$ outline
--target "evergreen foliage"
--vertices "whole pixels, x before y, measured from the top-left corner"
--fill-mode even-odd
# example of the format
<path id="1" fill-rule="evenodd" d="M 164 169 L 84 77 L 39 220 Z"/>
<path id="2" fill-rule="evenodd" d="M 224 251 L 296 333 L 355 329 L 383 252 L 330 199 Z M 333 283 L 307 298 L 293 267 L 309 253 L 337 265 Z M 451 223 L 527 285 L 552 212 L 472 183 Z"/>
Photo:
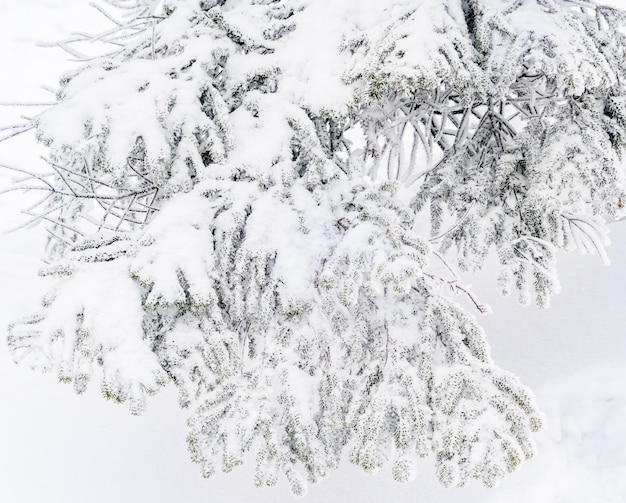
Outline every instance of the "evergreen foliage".
<path id="1" fill-rule="evenodd" d="M 626 139 L 624 13 L 583 0 L 341 0 L 174 0 L 156 9 L 155 1 L 108 1 L 126 13 L 102 39 L 115 45 L 112 53 L 91 60 L 62 79 L 57 104 L 35 118 L 38 136 L 50 149 L 51 176 L 35 175 L 47 197 L 30 213 L 49 222 L 48 266 L 42 273 L 55 279 L 39 313 L 10 326 L 8 340 L 16 360 L 57 373 L 80 393 L 87 387 L 95 362 L 103 368 L 102 392 L 106 398 L 129 403 L 133 414 L 145 409 L 145 397 L 169 381 L 178 387 L 181 406 L 189 409 L 189 450 L 205 476 L 235 467 L 254 455 L 257 486 L 274 485 L 284 473 L 296 495 L 340 465 L 343 454 L 369 472 L 390 463 L 396 481 L 412 479 L 417 458 L 433 455 L 442 485 L 462 485 L 473 477 L 490 486 L 535 453 L 531 433 L 542 426 L 531 392 L 492 361 L 483 330 L 451 294 L 461 292 L 483 313 L 486 309 L 460 281 L 455 271 L 481 268 L 489 252 L 498 253 L 501 290 L 545 307 L 557 287 L 555 251 L 573 249 L 605 255 L 604 217 L 620 217 L 626 199 L 621 158 Z"/>

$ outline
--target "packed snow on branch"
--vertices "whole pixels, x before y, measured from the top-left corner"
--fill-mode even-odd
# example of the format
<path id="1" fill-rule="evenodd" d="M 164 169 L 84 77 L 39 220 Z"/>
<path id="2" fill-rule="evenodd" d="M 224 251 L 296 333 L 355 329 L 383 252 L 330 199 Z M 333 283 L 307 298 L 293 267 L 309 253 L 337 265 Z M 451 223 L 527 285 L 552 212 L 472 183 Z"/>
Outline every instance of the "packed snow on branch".
<path id="1" fill-rule="evenodd" d="M 605 218 L 622 218 L 626 201 L 621 155 L 626 142 L 625 13 L 590 1 L 546 0 L 273 0 L 180 0 L 164 2 L 109 1 L 102 9 L 115 24 L 110 31 L 93 37 L 111 49 L 62 77 L 57 103 L 34 119 L 38 137 L 49 149 L 49 172 L 15 187 L 41 191 L 44 198 L 27 213 L 48 223 L 47 275 L 52 284 L 40 310 L 10 327 L 9 340 L 15 359 L 41 369 L 54 369 L 79 392 L 85 390 L 95 363 L 103 367 L 103 396 L 128 403 L 135 414 L 145 409 L 145 396 L 170 381 L 179 389 L 180 405 L 189 409 L 189 450 L 205 476 L 256 461 L 255 484 L 272 486 L 284 475 L 297 495 L 339 466 L 343 455 L 370 472 L 388 464 L 398 482 L 413 478 L 417 457 L 433 456 L 442 485 L 462 485 L 474 477 L 490 487 L 536 452 L 531 434 L 543 424 L 531 392 L 493 362 L 485 336 L 472 313 L 489 310 L 461 280 L 461 272 L 480 268 L 490 252 L 499 257 L 501 290 L 544 308 L 559 287 L 554 265 L 557 249 L 606 254 Z M 84 39 L 60 43 L 69 51 Z"/>

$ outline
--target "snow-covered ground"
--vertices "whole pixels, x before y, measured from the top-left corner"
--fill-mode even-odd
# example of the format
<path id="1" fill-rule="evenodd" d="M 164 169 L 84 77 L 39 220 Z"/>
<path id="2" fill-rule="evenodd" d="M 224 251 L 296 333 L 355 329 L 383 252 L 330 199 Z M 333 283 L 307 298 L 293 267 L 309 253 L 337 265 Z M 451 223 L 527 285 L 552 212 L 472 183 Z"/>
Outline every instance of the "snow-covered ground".
<path id="1" fill-rule="evenodd" d="M 546 311 L 516 305 L 514 300 L 498 298 L 489 270 L 473 279 L 474 289 L 495 313 L 480 319 L 488 332 L 495 360 L 536 390 L 548 427 L 536 437 L 541 454 L 496 488 L 488 491 L 477 484 L 461 489 L 446 490 L 438 486 L 429 460 L 423 464 L 421 476 L 409 484 L 397 485 L 386 471 L 370 476 L 347 463 L 327 480 L 309 489 L 308 502 L 348 502 L 411 501 L 484 503 L 613 503 L 626 502 L 626 269 L 626 222 L 612 224 L 611 268 L 603 267 L 597 257 L 563 256 L 560 262 L 563 291 Z M 286 483 L 273 490 L 256 490 L 251 483 L 251 473 L 245 467 L 205 481 L 187 457 L 185 419 L 171 388 L 150 399 L 145 415 L 132 418 L 125 406 L 116 406 L 101 399 L 95 383 L 84 396 L 76 396 L 70 387 L 59 384 L 53 375 L 39 375 L 13 364 L 4 342 L 0 344 L 0 501 L 10 503 L 96 503 L 235 502 L 292 501 Z M 49 101 L 51 96 L 38 85 L 55 81 L 59 72 L 68 66 L 61 51 L 33 47 L 36 41 L 58 39 L 74 29 L 98 25 L 99 19 L 84 0 L 0 0 L 0 101 Z M 0 236 L 0 328 L 35 306 L 43 287 L 36 274 L 45 240 L 41 227 Z M 30 136 L 0 144 L 0 163 L 29 169 L 42 153 Z M 12 193 L 0 196 L 0 227 L 5 230 L 24 220 L 16 211 L 34 196 Z M 0 107 L 0 126 L 37 112 L 31 108 Z M 14 175 L 0 169 L 0 186 L 7 187 Z"/>

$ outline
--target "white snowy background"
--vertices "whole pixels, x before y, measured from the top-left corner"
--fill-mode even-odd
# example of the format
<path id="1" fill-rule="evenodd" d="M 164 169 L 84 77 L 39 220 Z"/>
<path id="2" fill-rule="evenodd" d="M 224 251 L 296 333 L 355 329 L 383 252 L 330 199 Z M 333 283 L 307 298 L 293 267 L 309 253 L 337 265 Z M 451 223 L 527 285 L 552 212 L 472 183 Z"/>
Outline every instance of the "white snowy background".
<path id="1" fill-rule="evenodd" d="M 524 383 L 534 388 L 547 419 L 547 428 L 536 436 L 540 454 L 493 490 L 484 489 L 478 482 L 460 490 L 439 487 L 429 460 L 424 461 L 420 475 L 411 483 L 398 485 L 386 470 L 371 476 L 346 463 L 321 484 L 311 487 L 305 502 L 369 502 L 560 503 L 626 503 L 626 221 L 611 224 L 611 267 L 603 267 L 598 257 L 560 256 L 562 290 L 547 311 L 517 305 L 514 299 L 499 298 L 489 269 L 471 280 L 476 293 L 492 307 L 494 313 L 480 319 L 488 334 L 495 361 L 501 366 L 518 374 Z M 76 396 L 71 387 L 59 384 L 54 375 L 40 375 L 13 363 L 3 339 L 9 322 L 35 307 L 43 290 L 37 275 L 46 235 L 40 226 L 0 236 L 0 486 L 0 503 L 116 503 L 277 502 L 293 500 L 285 482 L 276 489 L 256 490 L 251 481 L 251 471 L 245 467 L 205 481 L 187 457 L 185 415 L 178 407 L 173 389 L 168 388 L 150 400 L 146 414 L 132 418 L 127 408 L 104 401 L 95 382 L 84 396 Z M 86 0 L 0 0 L 0 102 L 51 101 L 53 95 L 39 87 L 45 83 L 54 86 L 59 74 L 71 65 L 62 51 L 36 47 L 37 42 L 61 39 L 74 30 L 96 30 L 103 22 Z M 0 163 L 30 170 L 43 152 L 28 134 L 0 144 Z M 36 195 L 10 193 L 0 196 L 0 228 L 5 231 L 25 221 L 18 211 Z M 20 115 L 36 115 L 38 108 L 0 106 L 0 126 L 18 122 Z M 8 188 L 16 176 L 0 168 L 0 188 Z M 613 4 L 626 7 L 625 0 L 612 0 Z"/>

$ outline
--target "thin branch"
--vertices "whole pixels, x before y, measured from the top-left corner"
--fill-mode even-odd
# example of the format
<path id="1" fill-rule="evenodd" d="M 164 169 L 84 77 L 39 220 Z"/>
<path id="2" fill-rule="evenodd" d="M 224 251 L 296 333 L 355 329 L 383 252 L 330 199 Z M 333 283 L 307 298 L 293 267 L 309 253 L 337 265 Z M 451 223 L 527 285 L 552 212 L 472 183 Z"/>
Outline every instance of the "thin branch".
<path id="1" fill-rule="evenodd" d="M 465 288 L 455 284 L 453 288 L 462 292 L 466 294 L 466 295 L 472 302 L 482 315 L 491 312 L 491 310 L 489 306 L 485 304 L 480 303 L 477 299 L 472 292 Z"/>
<path id="2" fill-rule="evenodd" d="M 97 10 L 110 21 L 119 27 L 123 27 L 123 24 L 120 22 L 109 13 L 102 7 L 98 4 L 94 2 L 89 2 L 90 6 Z"/>
<path id="3" fill-rule="evenodd" d="M 63 208 L 66 204 L 65 202 L 55 207 L 50 209 L 44 213 L 38 214 L 34 214 L 28 209 L 22 211 L 21 213 L 31 218 L 25 222 L 15 227 L 10 228 L 4 232 L 11 233 L 22 229 L 30 226 L 42 220 L 44 216 L 47 216 Z"/>
<path id="4" fill-rule="evenodd" d="M 65 243 L 68 247 L 72 247 L 74 244 L 73 242 L 63 236 L 56 233 L 51 229 L 49 228 L 44 229 L 54 238 Z"/>
<path id="5" fill-rule="evenodd" d="M 453 269 L 439 252 L 435 250 L 432 250 L 432 252 L 441 262 L 452 275 L 454 279 L 454 281 L 458 281 L 459 277 L 455 270 Z"/>
<path id="6" fill-rule="evenodd" d="M 0 137 L 0 142 L 2 142 L 27 132 L 31 130 L 36 126 L 32 125 L 30 126 L 10 134 Z"/>
<path id="7" fill-rule="evenodd" d="M 56 102 L 0 102 L 0 106 L 5 107 L 42 107 L 53 106 L 57 104 Z"/>
<path id="8" fill-rule="evenodd" d="M 70 226 L 58 220 L 55 220 L 48 217 L 44 215 L 42 215 L 41 219 L 45 220 L 55 225 L 55 226 L 59 226 L 64 228 L 81 236 L 82 237 L 84 237 L 84 233 L 83 233 L 77 229 Z"/>
<path id="9" fill-rule="evenodd" d="M 30 171 L 15 167 L 3 164 L 0 163 L 0 168 L 2 168 L 14 171 L 25 174 L 44 183 L 46 185 L 52 190 L 54 191 L 55 187 L 43 177 L 34 173 Z"/>
<path id="10" fill-rule="evenodd" d="M 451 233 L 460 226 L 469 215 L 475 203 L 473 200 L 470 205 L 466 211 L 462 216 L 451 228 L 435 237 L 428 240 L 433 243 Z"/>

